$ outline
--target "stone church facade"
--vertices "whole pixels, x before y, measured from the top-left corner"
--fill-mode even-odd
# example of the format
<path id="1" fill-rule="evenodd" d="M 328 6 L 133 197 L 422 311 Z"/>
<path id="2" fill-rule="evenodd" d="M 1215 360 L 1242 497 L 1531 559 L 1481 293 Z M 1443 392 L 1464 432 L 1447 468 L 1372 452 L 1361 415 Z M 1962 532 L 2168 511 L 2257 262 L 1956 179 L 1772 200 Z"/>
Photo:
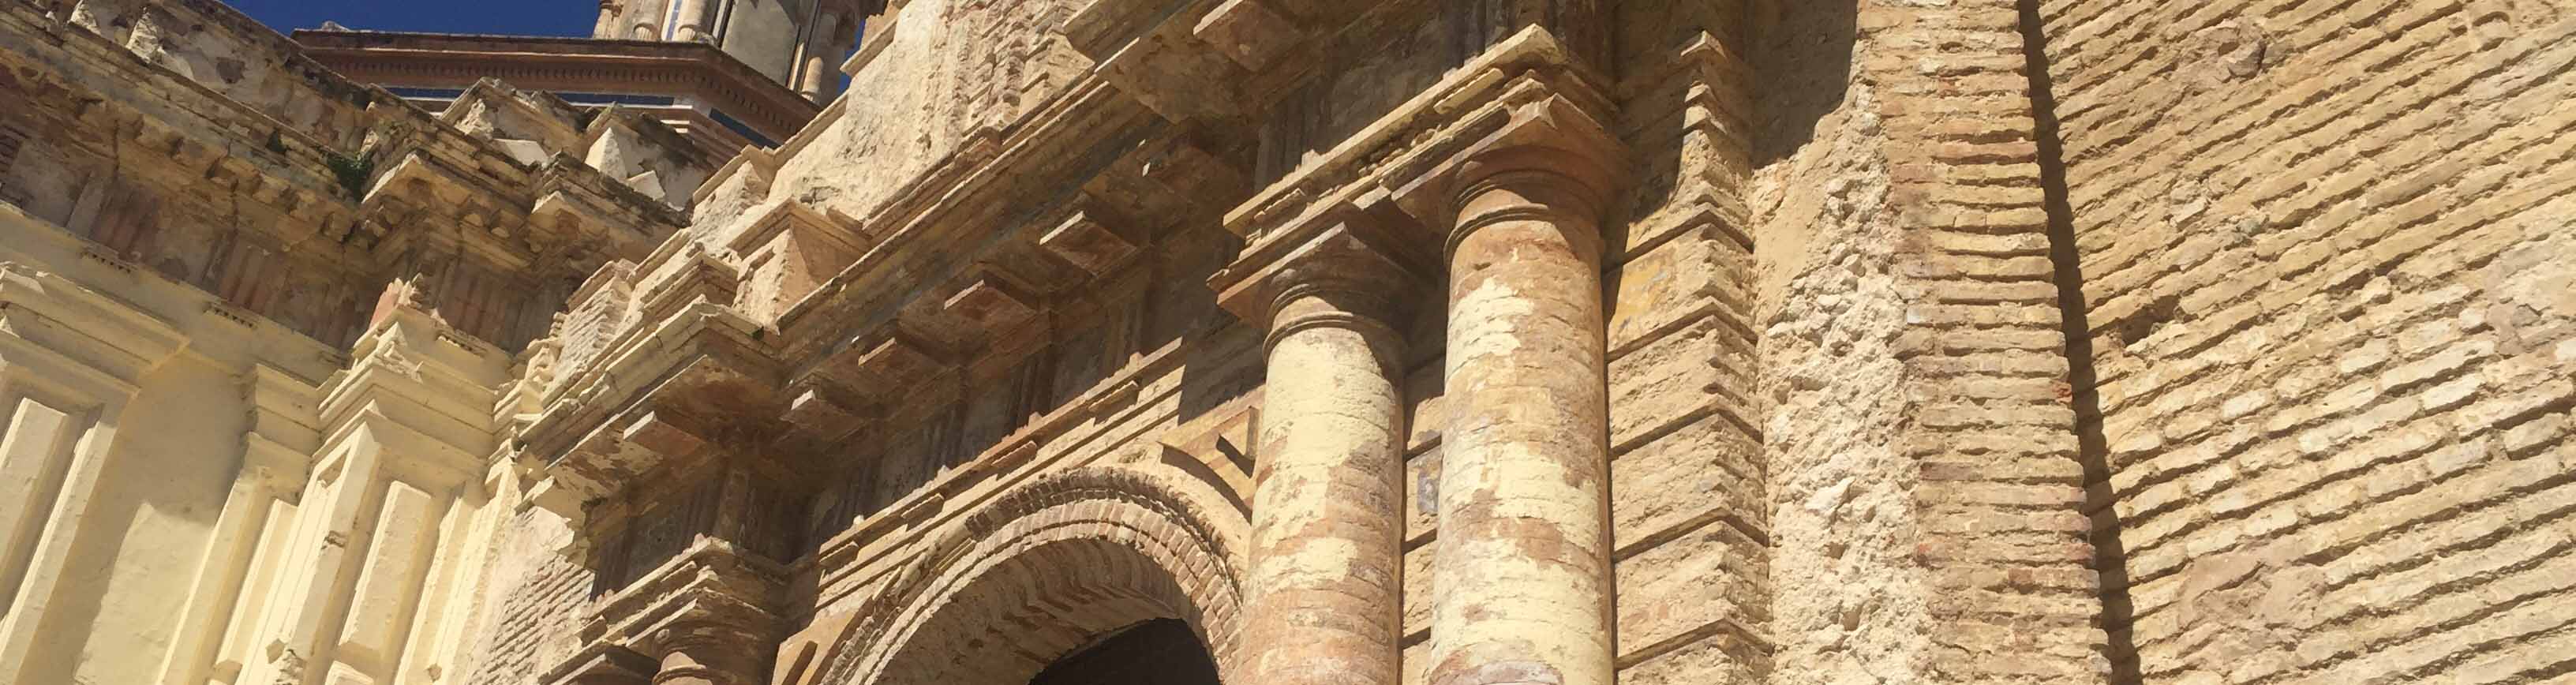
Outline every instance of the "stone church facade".
<path id="1" fill-rule="evenodd" d="M 213 0 L 20 0 L 0 11 L 0 683 L 24 685 L 1055 685 L 1096 682 L 1351 685 L 2010 683 L 2554 683 L 2576 678 L 2576 230 L 2576 9 L 2550 0 L 1842 0 L 986 0 L 605 2 L 591 40 L 323 32 L 283 38 Z"/>

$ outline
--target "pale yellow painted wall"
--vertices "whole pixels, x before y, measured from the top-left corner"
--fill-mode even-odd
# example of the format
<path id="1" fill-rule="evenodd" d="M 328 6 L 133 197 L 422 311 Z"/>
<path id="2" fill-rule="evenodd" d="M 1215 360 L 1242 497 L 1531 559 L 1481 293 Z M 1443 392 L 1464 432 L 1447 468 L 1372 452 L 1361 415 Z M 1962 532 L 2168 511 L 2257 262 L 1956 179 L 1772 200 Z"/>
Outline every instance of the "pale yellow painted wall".
<path id="1" fill-rule="evenodd" d="M 156 682 L 171 650 L 184 640 L 220 639 L 219 632 L 181 630 L 191 602 L 225 599 L 193 597 L 203 575 L 248 562 L 240 558 L 208 558 L 208 551 L 243 460 L 246 433 L 250 430 L 249 373 L 259 363 L 285 370 L 288 378 L 318 379 L 339 364 L 337 353 L 261 319 L 245 324 L 209 307 L 214 298 L 200 290 L 83 254 L 83 243 L 64 229 L 8 206 L 0 206 L 0 269 L 15 277 L 3 298 L 62 329 L 105 338 L 82 346 L 47 340 L 44 346 L 69 358 L 112 359 L 126 346 L 151 349 L 170 340 L 131 340 L 133 322 L 176 333 L 176 349 L 130 380 L 134 391 L 117 414 L 117 431 L 89 488 L 55 478 L 39 486 L 33 525 L 44 535 L 70 534 L 70 544 L 58 561 L 33 557 L 1 560 L 22 580 L 31 564 L 60 563 L 51 591 L 37 597 L 25 584 L 9 593 L 12 630 L 31 630 L 19 664 L 0 662 L 0 683 L 116 685 Z M 11 364 L 6 374 L 61 374 L 61 366 Z M 27 305 L 25 298 L 46 298 L 57 305 Z"/>

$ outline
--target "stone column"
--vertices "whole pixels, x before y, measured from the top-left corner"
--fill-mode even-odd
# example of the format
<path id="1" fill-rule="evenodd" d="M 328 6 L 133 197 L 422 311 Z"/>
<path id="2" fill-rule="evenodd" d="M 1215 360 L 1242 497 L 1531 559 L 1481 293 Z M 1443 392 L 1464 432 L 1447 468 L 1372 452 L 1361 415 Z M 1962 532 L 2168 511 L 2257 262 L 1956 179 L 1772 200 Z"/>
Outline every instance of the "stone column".
<path id="1" fill-rule="evenodd" d="M 837 74 L 838 64 L 832 61 L 838 56 L 841 17 L 838 11 L 824 11 L 808 33 L 798 87 L 800 94 L 819 103 L 829 99 L 833 76 Z"/>
<path id="2" fill-rule="evenodd" d="M 592 37 L 597 38 L 614 38 L 613 34 L 618 13 L 618 6 L 614 0 L 602 0 L 598 5 L 598 15 L 595 21 Z"/>
<path id="3" fill-rule="evenodd" d="M 1335 235 L 1301 256 L 1298 265 L 1274 276 L 1267 355 L 1268 376 L 1259 428 L 1247 638 L 1246 670 L 1261 685 L 1398 685 L 1400 676 L 1403 456 L 1400 317 L 1391 305 L 1414 286 L 1391 265 L 1346 236 Z"/>
<path id="4" fill-rule="evenodd" d="M 1429 682 L 1433 685 L 1559 684 L 1611 685 L 1613 676 L 1607 507 L 1607 417 L 1599 218 L 1608 182 L 1575 169 L 1601 169 L 1595 157 L 1540 145 L 1516 145 L 1470 157 L 1455 173 L 1455 224 L 1448 237 L 1448 299 L 1442 475 L 1438 490 L 1439 546 L 1433 571 L 1433 632 Z"/>
<path id="5" fill-rule="evenodd" d="M 677 15 L 674 19 L 675 27 L 672 40 L 684 42 L 708 40 L 707 29 L 709 22 L 709 0 L 674 0 L 680 3 Z"/>

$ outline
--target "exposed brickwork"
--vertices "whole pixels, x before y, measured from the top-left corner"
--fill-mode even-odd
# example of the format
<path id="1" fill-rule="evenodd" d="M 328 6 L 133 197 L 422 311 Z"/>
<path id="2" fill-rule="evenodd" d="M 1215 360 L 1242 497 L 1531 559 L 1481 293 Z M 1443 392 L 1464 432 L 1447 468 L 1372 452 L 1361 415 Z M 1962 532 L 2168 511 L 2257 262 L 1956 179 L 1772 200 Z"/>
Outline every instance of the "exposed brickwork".
<path id="1" fill-rule="evenodd" d="M 1238 685 L 1742 685 L 2557 682 L 2576 676 L 2576 440 L 2576 232 L 2576 15 L 2548 0 L 1620 0 L 920 0 L 777 4 L 821 29 L 868 22 L 851 87 L 803 130 L 714 166 L 698 134 L 484 80 L 436 115 L 335 75 L 213 0 L 86 0 L 0 6 L 0 107 L 0 396 L 27 409 L 0 432 L 0 466 L 45 506 L 0 532 L 12 613 L 0 621 L 0 680 L 513 685 L 1023 685 L 1034 675 L 1151 670 L 1079 655 L 1134 628 Z M 802 33 L 713 0 L 604 6 L 602 35 L 739 35 L 812 97 L 855 35 Z M 379 46 L 561 46 L 489 65 L 644 49 L 628 41 L 407 35 Z M 215 451 L 133 427 L 193 406 L 224 425 Z M 215 508 L 214 520 L 101 528 L 58 514 Z M 135 493 L 163 471 L 203 472 L 196 500 Z M 134 550 L 202 543 L 202 570 L 169 563 Z M 102 658 L 116 641 L 169 645 L 159 662 Z"/>
<path id="2" fill-rule="evenodd" d="M 592 574 L 554 549 L 570 531 L 545 511 L 533 510 L 514 517 L 503 525 L 500 544 L 488 573 L 486 612 L 476 650 L 478 657 L 463 681 L 467 685 L 530 685 L 544 668 L 570 651 L 581 611 L 591 594 Z"/>
<path id="3" fill-rule="evenodd" d="M 1892 349 L 1906 367 L 1911 422 L 1897 444 L 1914 465 L 1921 540 L 1911 553 L 1929 572 L 1932 651 L 1926 679 L 1944 682 L 2102 682 L 2106 674 L 2089 524 L 2080 513 L 2082 479 L 2053 268 L 2047 257 L 2047 222 L 2018 10 L 2012 0 L 1966 0 L 1945 3 L 1865 2 L 1859 23 L 1885 51 L 1863 59 L 1866 76 L 1883 84 L 1878 106 L 1887 141 L 1890 208 L 1905 231 L 1895 265 L 1907 326 Z"/>
<path id="4" fill-rule="evenodd" d="M 1851 81 L 1841 104 L 1827 110 L 1782 96 L 1778 112 L 1820 112 L 1813 144 L 1785 153 L 1776 221 L 1760 236 L 1782 244 L 1764 250 L 1788 275 L 1787 296 L 1775 303 L 1765 349 L 1771 397 L 1780 404 L 1768 423 L 1775 478 L 1780 661 L 1816 665 L 1781 675 L 1784 682 L 1851 682 L 1890 677 L 1921 682 L 2097 682 L 2105 677 L 2088 527 L 2080 512 L 2082 474 L 2068 398 L 2041 180 L 2014 5 L 1990 2 L 1864 2 L 1852 16 Z M 1829 11 L 1784 11 L 1786 39 L 1830 41 L 1841 25 Z M 1819 584 L 1872 586 L 1872 591 L 1812 594 L 1785 589 Z M 1825 197 L 1795 186 L 1823 180 Z M 1831 60 L 1831 53 L 1780 58 Z"/>
<path id="5" fill-rule="evenodd" d="M 2563 225 L 2576 184 L 2571 167 L 2576 19 L 2563 4 L 2495 1 L 2316 3 L 2262 1 L 2090 3 L 2040 2 L 2056 96 L 2111 471 L 2092 504 L 2104 526 L 2120 526 L 2133 616 L 2118 617 L 2136 653 L 2116 655 L 2147 682 L 2540 682 L 2568 676 L 2572 662 L 2565 521 L 2576 496 L 2568 482 L 2571 339 L 2576 313 L 2567 294 L 2576 253 Z"/>

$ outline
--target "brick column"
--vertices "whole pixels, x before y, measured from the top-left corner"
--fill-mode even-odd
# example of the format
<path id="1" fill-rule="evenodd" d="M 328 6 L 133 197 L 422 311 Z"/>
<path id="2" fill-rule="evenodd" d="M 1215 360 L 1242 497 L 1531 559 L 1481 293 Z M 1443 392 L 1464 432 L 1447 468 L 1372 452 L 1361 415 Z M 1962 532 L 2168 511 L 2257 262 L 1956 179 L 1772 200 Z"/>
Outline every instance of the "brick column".
<path id="1" fill-rule="evenodd" d="M 1400 336 L 1392 300 L 1406 299 L 1411 285 L 1394 266 L 1338 232 L 1304 251 L 1297 266 L 1274 276 L 1267 358 L 1269 371 L 1261 420 L 1253 515 L 1247 670 L 1265 685 L 1396 685 L 1400 679 L 1400 584 L 1403 488 Z"/>
<path id="2" fill-rule="evenodd" d="M 1440 546 L 1433 569 L 1432 685 L 1518 684 L 1610 685 L 1613 673 L 1607 515 L 1607 427 L 1599 216 L 1608 191 L 1605 175 L 1575 170 L 1601 168 L 1595 155 L 1526 143 L 1486 152 L 1468 160 L 1455 173 L 1457 215 L 1448 239 L 1447 406 L 1438 506 Z"/>

